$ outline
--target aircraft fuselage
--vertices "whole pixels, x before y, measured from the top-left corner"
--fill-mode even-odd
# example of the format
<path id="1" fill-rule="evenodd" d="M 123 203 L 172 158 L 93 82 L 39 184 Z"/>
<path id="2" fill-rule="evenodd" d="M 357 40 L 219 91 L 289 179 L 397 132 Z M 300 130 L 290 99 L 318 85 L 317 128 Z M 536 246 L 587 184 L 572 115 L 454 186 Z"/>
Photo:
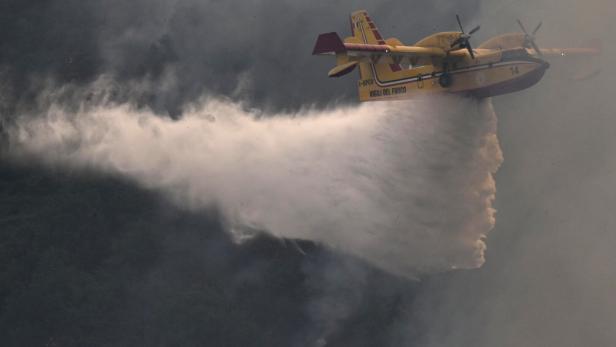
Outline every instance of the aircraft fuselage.
<path id="1" fill-rule="evenodd" d="M 540 81 L 548 67 L 548 63 L 529 54 L 526 49 L 513 49 L 487 53 L 483 53 L 479 49 L 475 59 L 467 58 L 461 61 L 457 59 L 445 60 L 433 64 L 406 69 L 389 64 L 362 64 L 362 76 L 369 77 L 358 81 L 361 101 L 373 101 L 386 99 L 407 98 L 414 94 L 421 95 L 418 91 L 423 92 L 440 92 L 460 94 L 478 97 L 488 97 L 515 92 L 531 87 Z M 397 78 L 384 78 L 379 72 L 384 68 L 396 70 L 386 74 Z"/>

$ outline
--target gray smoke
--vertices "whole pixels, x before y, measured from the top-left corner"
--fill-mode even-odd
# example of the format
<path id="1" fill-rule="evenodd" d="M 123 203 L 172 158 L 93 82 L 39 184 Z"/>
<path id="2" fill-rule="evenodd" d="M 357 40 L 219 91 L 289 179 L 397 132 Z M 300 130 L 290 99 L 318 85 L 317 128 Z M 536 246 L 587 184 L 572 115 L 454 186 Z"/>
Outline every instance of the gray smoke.
<path id="1" fill-rule="evenodd" d="M 447 97 L 400 102 L 380 103 L 322 111 L 307 110 L 294 114 L 268 114 L 247 110 L 233 102 L 210 98 L 196 104 L 178 121 L 156 117 L 150 112 L 136 109 L 127 104 L 111 106 L 85 106 L 70 111 L 52 102 L 43 116 L 21 118 L 12 130 L 10 141 L 13 154 L 45 161 L 51 165 L 68 165 L 79 168 L 90 168 L 129 178 L 145 187 L 163 191 L 181 206 L 195 210 L 217 206 L 226 217 L 233 233 L 239 241 L 255 230 L 264 230 L 277 236 L 317 241 L 358 256 L 387 271 L 409 277 L 428 272 L 480 267 L 484 262 L 485 238 L 494 225 L 494 211 L 492 207 L 495 191 L 492 175 L 500 165 L 502 158 L 496 135 L 496 119 L 489 101 L 481 103 L 461 98 Z"/>
<path id="2" fill-rule="evenodd" d="M 10 108 L 28 108 L 43 89 L 39 80 L 52 80 L 59 88 L 66 84 L 88 85 L 105 74 L 119 87 L 111 98 L 118 102 L 129 102 L 149 107 L 157 113 L 180 117 L 186 106 L 206 95 L 223 96 L 264 110 L 297 110 L 307 105 L 327 106 L 335 102 L 351 103 L 356 100 L 355 82 L 353 78 L 329 80 L 326 73 L 333 63 L 325 59 L 315 59 L 310 53 L 319 33 L 336 31 L 343 35 L 350 35 L 348 16 L 351 11 L 363 8 L 369 11 L 386 37 L 397 36 L 404 42 L 415 42 L 435 30 L 450 30 L 456 28 L 454 13 L 460 13 L 467 21 L 479 6 L 479 0 L 467 0 L 454 6 L 443 1 L 421 3 L 388 1 L 313 1 L 175 0 L 171 1 L 147 0 L 120 1 L 116 0 L 54 0 L 50 1 L 0 1 L 0 11 L 7 14 L 0 19 L 3 34 L 0 55 L 0 73 L 3 81 L 13 88 L 7 96 Z M 140 90 L 123 88 L 134 83 L 141 84 Z M 408 21 L 408 13 L 422 13 L 412 19 Z"/>

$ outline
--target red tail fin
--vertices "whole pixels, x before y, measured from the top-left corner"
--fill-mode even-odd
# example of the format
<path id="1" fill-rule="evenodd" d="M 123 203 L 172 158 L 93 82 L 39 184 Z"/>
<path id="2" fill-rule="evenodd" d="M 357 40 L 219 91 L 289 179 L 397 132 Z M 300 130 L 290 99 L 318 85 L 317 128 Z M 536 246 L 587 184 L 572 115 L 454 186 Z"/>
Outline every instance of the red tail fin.
<path id="1" fill-rule="evenodd" d="M 336 32 L 332 32 L 319 35 L 312 54 L 314 55 L 323 54 L 337 54 L 347 52 L 343 42 L 340 38 Z"/>

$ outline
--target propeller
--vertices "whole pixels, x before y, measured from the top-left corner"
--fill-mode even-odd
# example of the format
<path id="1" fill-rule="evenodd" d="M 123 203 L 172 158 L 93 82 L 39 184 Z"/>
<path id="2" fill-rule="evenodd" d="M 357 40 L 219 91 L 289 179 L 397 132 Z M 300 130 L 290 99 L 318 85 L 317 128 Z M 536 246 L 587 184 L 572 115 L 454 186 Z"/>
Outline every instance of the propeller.
<path id="1" fill-rule="evenodd" d="M 525 35 L 525 41 L 524 46 L 525 48 L 529 48 L 531 47 L 536 51 L 539 56 L 543 56 L 542 52 L 541 51 L 537 45 L 535 41 L 535 36 L 536 34 L 542 26 L 542 22 L 539 23 L 533 31 L 529 34 L 522 22 L 518 19 L 517 18 L 517 22 L 524 33 Z"/>
<path id="2" fill-rule="evenodd" d="M 479 25 L 472 29 L 468 34 L 464 31 L 459 15 L 456 14 L 456 17 L 461 33 L 460 37 L 451 44 L 451 49 L 457 46 L 460 48 L 466 48 L 473 59 L 475 58 L 474 52 L 470 43 L 470 37 L 480 29 Z"/>

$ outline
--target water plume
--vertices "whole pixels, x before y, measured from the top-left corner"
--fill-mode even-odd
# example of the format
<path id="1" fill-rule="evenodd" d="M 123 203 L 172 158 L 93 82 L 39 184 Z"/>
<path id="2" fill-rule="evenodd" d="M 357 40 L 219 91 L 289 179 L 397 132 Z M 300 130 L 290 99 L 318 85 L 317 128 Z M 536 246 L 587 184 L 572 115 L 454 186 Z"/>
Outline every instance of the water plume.
<path id="1" fill-rule="evenodd" d="M 400 276 L 413 277 L 423 273 L 481 266 L 484 262 L 485 236 L 494 226 L 492 203 L 496 191 L 492 175 L 499 167 L 502 157 L 496 134 L 496 118 L 489 102 L 453 97 L 440 97 L 418 100 L 367 104 L 321 111 L 308 110 L 293 114 L 267 114 L 243 109 L 240 105 L 219 99 L 207 99 L 188 110 L 180 120 L 171 120 L 128 105 L 83 106 L 70 111 L 53 102 L 39 117 L 21 117 L 9 131 L 9 140 L 13 157 L 37 158 L 49 164 L 92 169 L 129 178 L 145 187 L 162 191 L 181 206 L 192 209 L 217 207 L 228 220 L 230 231 L 240 240 L 254 230 L 263 230 L 280 237 L 313 240 L 359 257 L 380 268 Z"/>

